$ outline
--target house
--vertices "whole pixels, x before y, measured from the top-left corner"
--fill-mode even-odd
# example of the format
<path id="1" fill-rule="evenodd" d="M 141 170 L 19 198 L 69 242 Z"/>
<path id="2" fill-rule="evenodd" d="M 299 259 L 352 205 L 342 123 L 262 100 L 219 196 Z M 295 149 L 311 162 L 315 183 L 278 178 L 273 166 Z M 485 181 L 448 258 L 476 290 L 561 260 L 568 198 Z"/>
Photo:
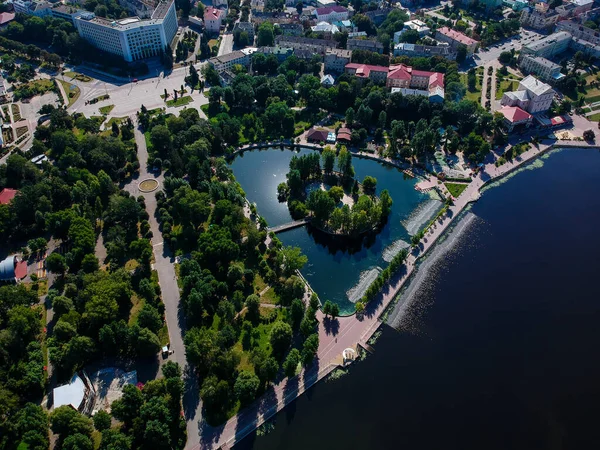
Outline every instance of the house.
<path id="1" fill-rule="evenodd" d="M 323 21 L 331 23 L 337 21 L 341 21 L 349 19 L 349 13 L 348 9 L 342 6 L 338 5 L 332 5 L 334 6 L 329 6 L 317 8 L 313 11 L 313 14 L 319 22 Z"/>
<path id="2" fill-rule="evenodd" d="M 568 20 L 564 20 L 557 23 L 556 31 L 561 31 L 568 32 L 573 38 L 577 38 L 592 43 L 596 45 L 600 45 L 600 31 L 584 26 L 572 21 Z"/>
<path id="3" fill-rule="evenodd" d="M 534 114 L 547 111 L 550 107 L 553 99 L 555 95 L 555 91 L 547 84 L 540 81 L 531 75 L 529 75 L 519 83 L 519 87 L 517 91 L 505 92 L 501 100 L 501 105 L 513 107 L 516 106 L 530 114 Z"/>
<path id="4" fill-rule="evenodd" d="M 341 127 L 338 131 L 337 137 L 337 141 L 345 142 L 346 143 L 350 143 L 352 139 L 351 138 L 352 134 L 350 129 L 343 127 Z"/>
<path id="5" fill-rule="evenodd" d="M 399 64 L 390 66 L 386 81 L 386 86 L 392 88 L 392 93 L 399 92 L 405 95 L 416 95 L 428 97 L 430 101 L 436 103 L 443 102 L 445 94 L 444 78 L 444 74 L 438 72 L 434 72 L 415 70 L 411 67 L 403 64 Z"/>
<path id="6" fill-rule="evenodd" d="M 219 34 L 223 21 L 225 17 L 225 13 L 221 10 L 210 6 L 206 6 L 204 12 L 204 27 L 207 32 L 212 33 Z"/>
<path id="7" fill-rule="evenodd" d="M 75 410 L 89 416 L 92 412 L 95 401 L 96 393 L 93 385 L 84 370 L 80 375 L 75 373 L 68 384 L 58 387 L 53 389 L 53 409 L 63 406 L 70 406 Z"/>
<path id="8" fill-rule="evenodd" d="M 327 73 L 336 73 L 340 74 L 344 72 L 346 65 L 351 62 L 352 51 L 344 49 L 330 49 L 326 51 L 324 59 L 324 71 Z"/>
<path id="9" fill-rule="evenodd" d="M 389 71 L 388 67 L 354 63 L 350 63 L 345 66 L 345 73 L 352 75 L 360 79 L 369 79 L 377 83 L 385 82 Z"/>
<path id="10" fill-rule="evenodd" d="M 5 12 L 1 13 L 0 14 L 0 28 L 7 26 L 9 22 L 10 22 L 15 19 L 15 13 Z"/>
<path id="11" fill-rule="evenodd" d="M 281 34 L 285 36 L 301 36 L 304 31 L 302 24 L 298 23 L 279 23 L 274 25 L 281 30 Z"/>
<path id="12" fill-rule="evenodd" d="M 350 37 L 347 41 L 347 49 L 352 51 L 353 50 L 365 50 L 374 52 L 382 54 L 384 47 L 382 43 L 378 41 L 369 39 L 350 39 Z"/>
<path id="13" fill-rule="evenodd" d="M 18 193 L 18 190 L 13 189 L 9 188 L 4 188 L 0 193 L 0 204 L 4 205 L 8 205 Z"/>
<path id="14" fill-rule="evenodd" d="M 523 126 L 528 127 L 531 125 L 533 116 L 519 107 L 515 106 L 505 106 L 498 111 L 504 116 L 504 123 L 508 131 L 512 131 L 515 127 L 519 126 Z"/>
<path id="15" fill-rule="evenodd" d="M 335 84 L 335 80 L 333 76 L 329 74 L 325 74 L 321 79 L 321 85 L 325 87 L 330 87 L 334 85 Z"/>
<path id="16" fill-rule="evenodd" d="M 445 44 L 434 46 L 422 45 L 403 43 L 399 43 L 394 46 L 393 52 L 394 56 L 427 57 L 436 56 L 440 56 L 453 61 L 456 57 L 456 52 L 451 49 L 449 45 Z"/>
<path id="17" fill-rule="evenodd" d="M 330 131 L 328 130 L 319 130 L 312 128 L 312 129 L 308 131 L 306 137 L 307 141 L 312 142 L 328 142 L 329 134 L 330 136 Z M 335 134 L 334 137 L 333 142 L 335 142 Z"/>
<path id="18" fill-rule="evenodd" d="M 333 25 L 337 26 L 341 32 L 353 32 L 357 31 L 357 28 L 352 21 L 348 20 L 344 20 L 342 21 L 337 21 L 333 22 Z"/>
<path id="19" fill-rule="evenodd" d="M 238 33 L 246 32 L 248 34 L 250 46 L 254 43 L 254 39 L 255 33 L 253 24 L 249 22 L 236 22 L 234 26 L 233 31 L 234 36 Z"/>
<path id="20" fill-rule="evenodd" d="M 52 4 L 46 1 L 35 1 L 17 0 L 12 1 L 13 7 L 15 13 L 20 13 L 28 15 L 33 15 L 39 17 L 46 17 L 51 15 Z"/>
<path id="21" fill-rule="evenodd" d="M 536 56 L 524 55 L 519 62 L 519 66 L 522 72 L 526 74 L 533 74 L 544 81 L 551 82 L 555 82 L 565 77 L 561 72 L 561 66 L 545 58 Z"/>
<path id="22" fill-rule="evenodd" d="M 470 57 L 472 54 L 476 52 L 478 45 L 478 41 L 475 40 L 458 31 L 450 29 L 447 27 L 443 27 L 438 29 L 434 38 L 439 41 L 448 43 L 453 49 L 457 49 L 461 45 L 465 45 L 467 48 L 467 53 Z"/>
<path id="23" fill-rule="evenodd" d="M 394 33 L 393 39 L 396 44 L 400 42 L 400 38 L 406 31 L 413 30 L 418 32 L 419 36 L 423 37 L 430 33 L 430 28 L 423 22 L 419 20 L 415 19 L 404 23 L 403 29 Z"/>

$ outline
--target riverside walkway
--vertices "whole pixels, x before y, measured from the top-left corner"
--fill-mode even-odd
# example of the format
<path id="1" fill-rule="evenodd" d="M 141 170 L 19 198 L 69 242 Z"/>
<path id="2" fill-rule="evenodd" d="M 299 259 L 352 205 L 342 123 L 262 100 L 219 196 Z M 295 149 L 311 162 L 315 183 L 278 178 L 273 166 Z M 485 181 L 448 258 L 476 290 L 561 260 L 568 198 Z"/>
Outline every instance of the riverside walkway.
<path id="1" fill-rule="evenodd" d="M 319 380 L 325 377 L 341 363 L 341 354 L 344 349 L 358 345 L 364 346 L 382 323 L 379 318 L 414 272 L 417 259 L 425 255 L 459 215 L 467 205 L 480 197 L 480 191 L 485 185 L 506 175 L 521 167 L 552 148 L 577 147 L 599 148 L 586 142 L 559 141 L 545 141 L 503 165 L 496 167 L 493 158 L 486 163 L 481 171 L 448 209 L 448 213 L 438 219 L 425 235 L 420 244 L 418 253 L 410 254 L 400 272 L 393 276 L 377 297 L 367 305 L 365 313 L 360 317 L 355 315 L 342 317 L 332 320 L 325 317 L 321 310 L 316 313 L 319 324 L 319 347 L 315 364 L 301 371 L 296 377 L 280 379 L 270 387 L 266 394 L 220 427 L 202 426 L 199 446 L 187 445 L 187 449 L 218 449 L 232 446 L 265 422 Z"/>
<path id="2" fill-rule="evenodd" d="M 269 227 L 268 230 L 270 232 L 278 233 L 286 231 L 304 226 L 310 223 L 311 219 L 309 218 L 299 220 L 295 221 L 286 223 L 278 226 L 273 227 Z"/>

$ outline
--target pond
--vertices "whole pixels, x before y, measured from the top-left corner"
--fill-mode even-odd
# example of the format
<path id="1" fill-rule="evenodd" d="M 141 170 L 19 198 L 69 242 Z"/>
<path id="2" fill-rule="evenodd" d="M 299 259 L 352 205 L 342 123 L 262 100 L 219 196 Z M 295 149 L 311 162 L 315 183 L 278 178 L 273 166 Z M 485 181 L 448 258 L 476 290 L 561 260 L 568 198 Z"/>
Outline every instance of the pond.
<path id="1" fill-rule="evenodd" d="M 334 239 L 308 227 L 297 228 L 277 234 L 285 246 L 298 246 L 308 258 L 308 262 L 301 272 L 319 296 L 322 302 L 329 300 L 338 304 L 343 315 L 354 312 L 354 304 L 362 295 L 370 283 L 398 251 L 407 246 L 411 237 L 431 219 L 442 206 L 440 200 L 435 200 L 428 194 L 415 190 L 417 179 L 410 178 L 394 167 L 371 160 L 354 157 L 353 162 L 357 178 L 360 182 L 368 175 L 377 178 L 377 193 L 387 188 L 393 200 L 393 207 L 387 223 L 379 233 L 368 237 L 359 243 L 350 243 Z M 314 151 L 306 149 L 298 151 L 276 149 L 250 151 L 236 157 L 231 164 L 234 175 L 245 191 L 249 201 L 256 204 L 258 213 L 265 218 L 271 227 L 292 221 L 286 203 L 279 202 L 277 195 L 277 184 L 286 181 L 290 160 L 294 154 L 304 155 Z"/>

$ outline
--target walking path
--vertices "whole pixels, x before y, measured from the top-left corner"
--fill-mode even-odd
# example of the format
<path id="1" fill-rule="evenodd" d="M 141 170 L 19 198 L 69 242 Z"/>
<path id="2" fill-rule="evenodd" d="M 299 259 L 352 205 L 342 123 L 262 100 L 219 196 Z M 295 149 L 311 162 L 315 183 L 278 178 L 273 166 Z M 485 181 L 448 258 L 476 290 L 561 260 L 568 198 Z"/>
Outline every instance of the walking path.
<path id="1" fill-rule="evenodd" d="M 262 398 L 220 427 L 214 428 L 207 426 L 203 428 L 201 440 L 198 445 L 187 445 L 187 449 L 215 449 L 225 445 L 232 446 L 279 411 L 313 384 L 327 375 L 341 362 L 341 352 L 347 348 L 354 348 L 358 345 L 366 346 L 368 340 L 381 324 L 379 317 L 390 304 L 414 271 L 416 260 L 428 252 L 439 238 L 448 228 L 452 222 L 469 203 L 478 199 L 480 195 L 480 190 L 484 185 L 509 173 L 554 147 L 599 147 L 584 142 L 562 141 L 541 142 L 540 147 L 534 147 L 517 158 L 498 167 L 494 166 L 494 157 L 490 159 L 480 172 L 449 208 L 448 213 L 438 219 L 426 234 L 421 243 L 418 253 L 409 256 L 401 272 L 392 278 L 389 283 L 376 298 L 368 304 L 364 315 L 360 317 L 354 315 L 330 320 L 319 310 L 317 314 L 319 325 L 319 348 L 317 356 L 317 362 L 292 379 L 284 379 L 274 385 Z"/>
<path id="2" fill-rule="evenodd" d="M 310 223 L 311 219 L 309 218 L 299 220 L 295 221 L 286 223 L 278 226 L 273 227 L 269 227 L 268 230 L 270 232 L 278 233 L 296 228 L 301 227 L 309 223 Z"/>
<path id="3" fill-rule="evenodd" d="M 157 272 L 163 301 L 165 308 L 165 315 L 169 336 L 171 355 L 167 358 L 180 364 L 184 375 L 185 391 L 183 401 L 184 412 L 187 422 L 188 446 L 198 445 L 199 441 L 199 423 L 201 419 L 201 406 L 199 398 L 197 378 L 193 372 L 192 368 L 187 365 L 183 340 L 183 329 L 185 320 L 180 313 L 179 308 L 180 295 L 174 265 L 175 259 L 168 247 L 164 245 L 156 216 L 157 204 L 154 192 L 144 193 L 138 189 L 138 183 L 142 180 L 150 178 L 155 179 L 162 184 L 162 177 L 147 171 L 148 155 L 144 134 L 137 127 L 134 132 L 140 167 L 139 178 L 130 182 L 124 189 L 136 197 L 140 195 L 144 197 L 149 219 L 150 228 L 153 234 L 152 243 L 155 261 L 153 267 Z M 130 116 L 135 123 L 136 117 Z M 167 360 L 161 360 L 162 364 Z"/>

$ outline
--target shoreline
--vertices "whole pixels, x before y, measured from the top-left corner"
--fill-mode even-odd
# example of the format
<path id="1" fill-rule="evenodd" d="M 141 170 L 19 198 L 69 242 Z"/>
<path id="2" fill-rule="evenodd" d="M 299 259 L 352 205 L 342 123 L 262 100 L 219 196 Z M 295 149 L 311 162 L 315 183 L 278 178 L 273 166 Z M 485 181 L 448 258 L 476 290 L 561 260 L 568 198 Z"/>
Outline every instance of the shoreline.
<path id="1" fill-rule="evenodd" d="M 417 267 L 435 246 L 441 237 L 446 236 L 450 226 L 460 222 L 461 214 L 469 204 L 478 200 L 483 187 L 525 166 L 550 150 L 564 148 L 579 148 L 600 149 L 600 145 L 577 141 L 559 141 L 544 143 L 542 140 L 537 148 L 533 147 L 513 160 L 497 167 L 493 163 L 485 165 L 482 172 L 477 175 L 449 209 L 450 214 L 438 219 L 425 235 L 421 243 L 419 253 L 416 257 L 411 253 L 399 273 L 395 274 L 374 300 L 369 303 L 363 317 L 359 318 L 355 314 L 337 318 L 338 330 L 335 335 L 325 326 L 319 326 L 319 347 L 316 363 L 291 379 L 285 378 L 272 388 L 268 394 L 258 399 L 251 405 L 219 427 L 213 428 L 212 438 L 201 435 L 201 442 L 199 446 L 189 447 L 194 449 L 207 448 L 230 448 L 268 420 L 317 382 L 323 379 L 336 367 L 340 366 L 341 354 L 344 348 L 360 346 L 369 348 L 367 342 L 384 322 L 380 320 L 404 288 L 410 288 L 410 280 Z M 232 155 L 248 150 L 276 147 L 272 143 L 240 149 Z M 321 325 L 328 323 L 320 309 L 317 314 L 317 319 Z M 293 147 L 312 148 L 311 146 L 293 144 Z M 262 404 L 268 395 L 267 405 Z M 384 163 L 388 161 L 372 157 Z M 281 147 L 292 147 L 281 143 Z"/>

